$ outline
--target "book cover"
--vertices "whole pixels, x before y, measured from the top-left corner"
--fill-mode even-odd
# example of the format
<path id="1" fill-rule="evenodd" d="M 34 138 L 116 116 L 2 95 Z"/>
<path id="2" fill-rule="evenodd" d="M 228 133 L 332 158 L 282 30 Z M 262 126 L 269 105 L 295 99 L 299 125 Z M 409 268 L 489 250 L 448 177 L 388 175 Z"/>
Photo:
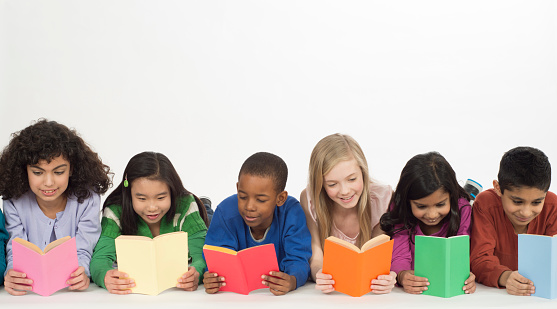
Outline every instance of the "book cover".
<path id="1" fill-rule="evenodd" d="M 270 271 L 280 271 L 278 265 L 274 244 L 260 245 L 262 246 L 251 247 L 237 252 L 230 249 L 216 246 L 206 245 L 203 248 L 204 255 L 206 260 L 209 272 L 217 273 L 217 274 L 226 278 L 226 285 L 220 288 L 220 291 L 228 291 L 246 295 L 253 290 L 267 288 L 262 282 L 262 275 L 268 275 Z"/>
<path id="2" fill-rule="evenodd" d="M 118 267 L 118 270 L 127 273 L 130 278 L 134 279 L 136 286 L 132 289 L 132 293 L 152 295 L 156 295 L 169 288 L 176 287 L 178 278 L 188 271 L 188 236 L 186 232 L 179 231 L 160 235 L 152 239 L 144 236 L 124 235 L 117 237 L 115 241 Z"/>
<path id="3" fill-rule="evenodd" d="M 43 296 L 48 296 L 59 290 L 69 286 L 66 282 L 74 271 L 79 267 L 78 262 L 76 244 L 76 239 L 66 236 L 55 241 L 49 244 L 45 247 L 44 252 L 36 245 L 20 238 L 15 238 L 12 242 L 13 266 L 14 270 L 25 273 L 27 277 L 33 280 L 32 291 Z"/>
<path id="4" fill-rule="evenodd" d="M 469 250 L 470 252 L 469 235 L 464 235 L 454 236 L 449 238 L 417 235 L 415 238 L 415 247 L 414 272 L 416 276 L 424 277 L 428 278 L 429 283 L 428 290 L 424 291 L 423 294 L 447 298 L 463 294 L 465 294 L 463 290 L 464 283 L 470 275 Z"/>
<path id="5" fill-rule="evenodd" d="M 518 234 L 518 272 L 523 276 L 529 279 L 534 283 L 535 289 L 533 296 L 536 296 L 551 299 L 557 298 L 557 237 L 541 235 L 523 234 Z"/>
<path id="6" fill-rule="evenodd" d="M 393 242 L 388 235 L 380 235 L 365 243 L 361 249 L 352 244 L 332 236 L 327 238 L 324 246 L 323 273 L 330 274 L 335 282 L 334 287 L 336 291 L 355 297 L 359 297 L 371 291 L 371 280 L 375 279 L 380 275 L 388 275 L 390 270 L 392 255 Z"/>

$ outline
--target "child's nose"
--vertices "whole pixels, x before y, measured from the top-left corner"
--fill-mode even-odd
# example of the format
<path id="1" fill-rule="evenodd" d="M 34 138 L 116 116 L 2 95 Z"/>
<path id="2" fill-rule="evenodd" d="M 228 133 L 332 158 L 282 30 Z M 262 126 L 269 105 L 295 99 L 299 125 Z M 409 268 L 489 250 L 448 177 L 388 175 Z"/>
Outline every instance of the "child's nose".
<path id="1" fill-rule="evenodd" d="M 251 199 L 250 199 L 246 202 L 245 207 L 245 209 L 248 211 L 255 211 L 256 209 L 255 202 Z"/>
<path id="2" fill-rule="evenodd" d="M 527 206 L 521 209 L 520 214 L 523 218 L 528 218 L 532 216 L 533 214 L 533 212 L 530 205 L 527 205 Z"/>
<path id="3" fill-rule="evenodd" d="M 348 185 L 344 184 L 340 184 L 341 190 L 341 194 L 346 194 L 350 192 L 350 189 Z"/>
<path id="4" fill-rule="evenodd" d="M 52 186 L 54 182 L 53 180 L 53 176 L 47 173 L 45 173 L 45 180 L 44 182 L 45 186 Z"/>

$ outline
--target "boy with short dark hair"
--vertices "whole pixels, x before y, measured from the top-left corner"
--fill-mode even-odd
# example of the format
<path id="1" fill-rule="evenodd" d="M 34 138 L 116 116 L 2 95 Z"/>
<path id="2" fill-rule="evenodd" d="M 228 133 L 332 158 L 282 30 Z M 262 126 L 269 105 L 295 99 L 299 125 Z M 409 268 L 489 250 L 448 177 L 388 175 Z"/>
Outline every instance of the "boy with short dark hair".
<path id="1" fill-rule="evenodd" d="M 518 234 L 535 234 L 552 236 L 557 234 L 557 196 L 553 193 L 548 191 L 551 180 L 551 167 L 547 157 L 542 151 L 529 147 L 517 147 L 506 152 L 501 160 L 498 176 L 498 181 L 493 181 L 494 188 L 481 193 L 476 198 L 473 206 L 471 236 L 471 270 L 477 277 L 477 281 L 484 285 L 505 288 L 509 294 L 518 295 L 531 295 L 536 291 L 533 282 L 518 273 Z"/>
<path id="2" fill-rule="evenodd" d="M 204 244 L 228 248 L 237 251 L 256 246 L 273 243 L 277 254 L 280 272 L 272 272 L 262 278 L 265 285 L 269 286 L 271 292 L 276 295 L 283 295 L 305 284 L 310 273 L 309 259 L 311 255 L 311 236 L 307 227 L 304 213 L 298 201 L 284 191 L 288 174 L 286 165 L 280 157 L 269 153 L 259 152 L 249 157 L 241 167 L 237 184 L 237 194 L 231 196 L 220 203 L 215 212 Z M 209 272 L 205 272 L 203 280 L 206 292 L 210 294 L 215 293 L 226 284 L 225 278 Z"/>

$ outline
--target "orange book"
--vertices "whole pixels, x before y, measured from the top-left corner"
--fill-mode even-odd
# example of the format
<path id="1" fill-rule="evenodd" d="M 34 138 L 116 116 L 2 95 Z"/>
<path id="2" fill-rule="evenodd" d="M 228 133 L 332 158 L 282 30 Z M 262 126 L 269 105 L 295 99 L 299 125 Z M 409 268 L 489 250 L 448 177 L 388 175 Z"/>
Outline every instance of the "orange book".
<path id="1" fill-rule="evenodd" d="M 359 297 L 370 292 L 371 280 L 375 279 L 380 275 L 388 275 L 390 272 L 393 244 L 394 241 L 387 235 L 380 235 L 365 243 L 361 249 L 350 243 L 332 236 L 328 237 L 325 241 L 323 267 L 322 272 L 326 274 L 330 274 L 335 282 L 334 287 L 336 291 L 355 297 Z"/>
<path id="2" fill-rule="evenodd" d="M 228 291 L 246 295 L 253 290 L 267 288 L 262 282 L 261 276 L 264 274 L 268 275 L 270 271 L 279 271 L 277 259 L 274 244 L 268 244 L 264 245 L 252 247 L 237 252 L 230 249 L 216 246 L 204 245 L 203 250 L 209 272 L 216 273 L 220 276 L 225 277 L 226 286 L 220 288 L 220 291 Z"/>

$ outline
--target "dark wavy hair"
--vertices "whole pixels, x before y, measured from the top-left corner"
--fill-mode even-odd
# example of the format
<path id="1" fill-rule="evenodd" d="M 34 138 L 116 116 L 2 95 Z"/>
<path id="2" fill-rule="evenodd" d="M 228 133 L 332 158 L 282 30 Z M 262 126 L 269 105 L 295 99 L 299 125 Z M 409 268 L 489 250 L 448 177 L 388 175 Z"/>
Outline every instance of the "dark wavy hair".
<path id="1" fill-rule="evenodd" d="M 441 188 L 450 195 L 450 212 L 443 220 L 444 222 L 449 221 L 449 225 L 446 237 L 450 237 L 456 235 L 460 226 L 460 212 L 458 204 L 459 198 L 465 198 L 469 201 L 470 197 L 462 187 L 458 184 L 454 170 L 442 155 L 436 152 L 428 152 L 430 153 L 420 154 L 415 156 L 409 160 L 403 169 L 394 194 L 391 200 L 391 209 L 380 218 L 381 229 L 391 236 L 402 231 L 409 230 L 410 241 L 415 233 L 415 227 L 418 223 L 418 220 L 412 213 L 410 201 L 420 199 L 428 196 Z"/>
<path id="2" fill-rule="evenodd" d="M 122 235 L 136 235 L 138 227 L 137 215 L 133 208 L 131 190 L 134 181 L 140 178 L 146 178 L 150 180 L 156 180 L 164 182 L 170 188 L 171 202 L 171 207 L 165 215 L 167 222 L 172 222 L 176 211 L 178 200 L 181 196 L 193 195 L 198 206 L 200 214 L 206 225 L 208 225 L 208 220 L 206 211 L 204 206 L 197 196 L 185 189 L 177 172 L 171 162 L 164 154 L 153 152 L 142 152 L 132 157 L 125 168 L 122 181 L 110 194 L 105 201 L 103 205 L 103 209 L 111 205 L 119 205 L 122 209 L 122 215 L 120 219 L 122 231 Z M 123 181 L 127 179 L 129 185 L 126 188 Z"/>
<path id="3" fill-rule="evenodd" d="M 55 158 L 61 156 L 70 163 L 71 174 L 68 186 L 64 193 L 68 196 L 74 194 L 80 204 L 91 195 L 91 190 L 99 194 L 105 193 L 112 184 L 110 168 L 102 162 L 97 153 L 93 152 L 76 131 L 54 121 L 49 121 L 45 119 L 39 119 L 36 123 L 18 132 L 12 134 L 12 138 L 0 155 L 0 193 L 3 199 L 18 198 L 29 190 L 27 166 L 38 164 L 41 159 L 49 163 Z"/>

